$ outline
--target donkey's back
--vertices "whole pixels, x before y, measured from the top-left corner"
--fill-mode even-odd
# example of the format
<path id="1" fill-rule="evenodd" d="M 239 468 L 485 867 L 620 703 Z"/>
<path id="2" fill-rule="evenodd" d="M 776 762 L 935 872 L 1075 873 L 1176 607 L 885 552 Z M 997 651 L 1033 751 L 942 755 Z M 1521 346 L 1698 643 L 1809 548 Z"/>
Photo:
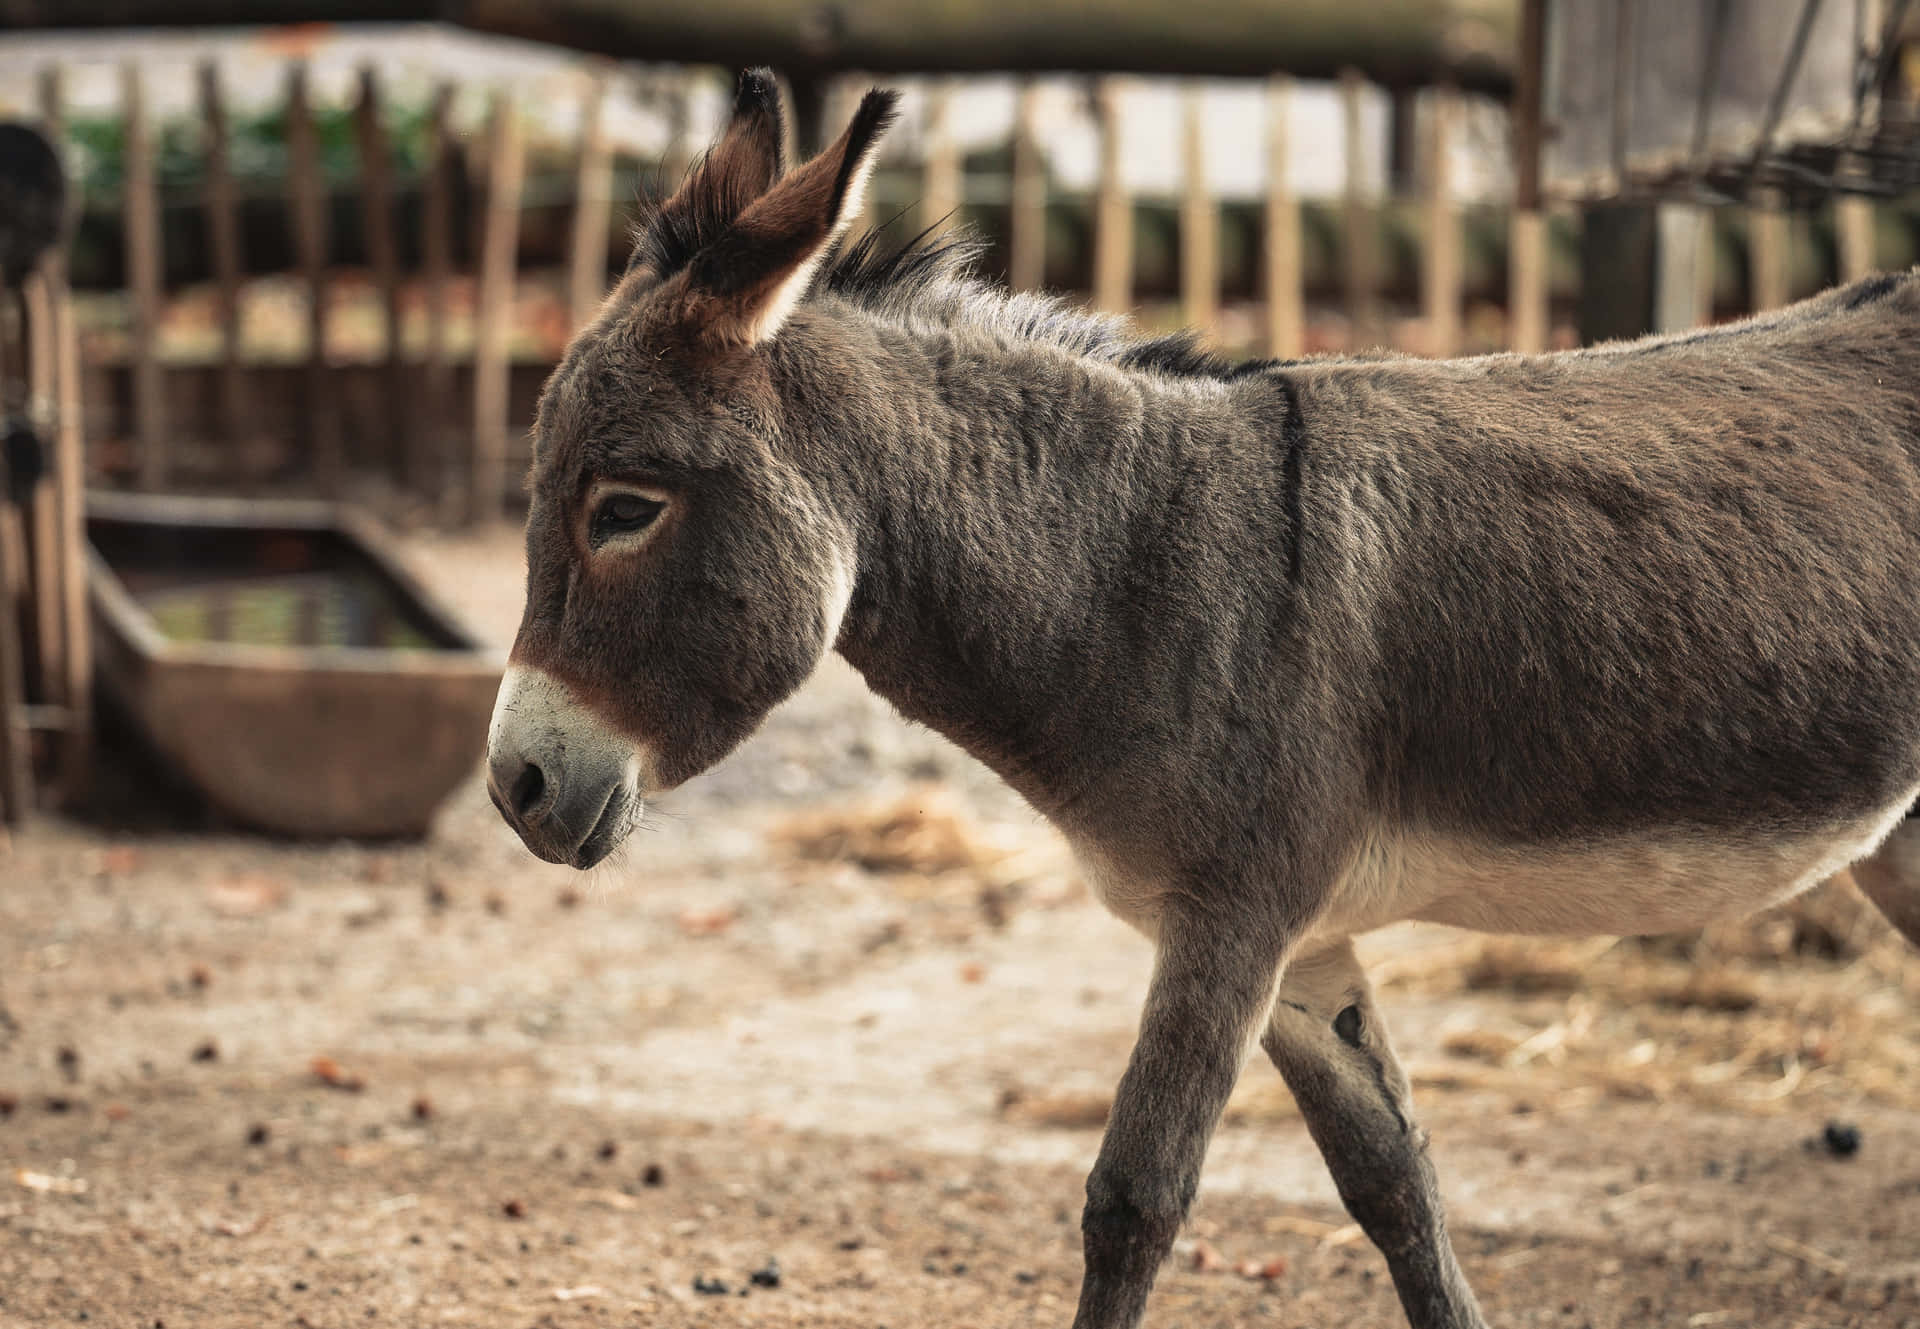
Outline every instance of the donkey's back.
<path id="1" fill-rule="evenodd" d="M 1308 537 L 1370 550 L 1364 624 L 1342 626 L 1368 643 L 1381 699 L 1376 750 L 1385 753 L 1366 868 L 1376 877 L 1414 879 L 1386 910 L 1501 930 L 1652 932 L 1791 893 L 1872 849 L 1920 794 L 1920 275 L 1882 276 L 1732 327 L 1542 358 L 1504 356 L 1445 363 L 1328 364 L 1294 375 L 1310 442 L 1303 471 Z M 1562 889 L 1516 889 L 1545 877 Z"/>

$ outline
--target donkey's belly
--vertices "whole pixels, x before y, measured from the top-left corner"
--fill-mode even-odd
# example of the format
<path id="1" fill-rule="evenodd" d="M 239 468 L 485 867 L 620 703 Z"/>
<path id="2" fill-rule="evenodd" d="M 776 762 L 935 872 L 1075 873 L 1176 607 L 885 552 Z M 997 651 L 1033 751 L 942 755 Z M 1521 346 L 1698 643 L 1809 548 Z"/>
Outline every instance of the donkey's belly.
<path id="1" fill-rule="evenodd" d="M 1915 790 L 1888 808 L 1820 832 L 1791 834 L 1671 831 L 1553 846 L 1493 845 L 1430 834 L 1384 832 L 1371 838 L 1337 896 L 1321 931 L 1358 930 L 1408 918 L 1491 932 L 1555 935 L 1660 933 L 1696 927 L 1718 917 L 1737 916 L 1786 900 L 1874 850 L 1912 805 Z"/>

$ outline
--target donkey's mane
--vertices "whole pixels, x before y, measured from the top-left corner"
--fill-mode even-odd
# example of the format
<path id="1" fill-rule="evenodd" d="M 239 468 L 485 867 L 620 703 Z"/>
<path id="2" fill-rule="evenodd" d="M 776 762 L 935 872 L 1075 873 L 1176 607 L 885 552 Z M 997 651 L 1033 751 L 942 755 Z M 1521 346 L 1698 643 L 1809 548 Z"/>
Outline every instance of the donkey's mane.
<path id="1" fill-rule="evenodd" d="M 1011 291 L 977 276 L 976 267 L 987 246 L 961 227 L 937 235 L 932 227 L 899 243 L 892 240 L 890 222 L 841 243 L 829 259 L 812 295 L 832 294 L 872 315 L 903 324 L 971 329 L 1013 341 L 1041 343 L 1124 368 L 1188 378 L 1232 379 L 1269 367 L 1274 361 L 1233 362 L 1205 350 L 1191 329 L 1146 338 L 1134 334 L 1125 317 L 1083 310 L 1056 296 Z M 657 198 L 640 202 L 629 269 L 644 265 L 664 278 L 684 268 L 727 230 L 732 206 L 701 190 L 691 190 L 686 208 L 664 208 Z"/>

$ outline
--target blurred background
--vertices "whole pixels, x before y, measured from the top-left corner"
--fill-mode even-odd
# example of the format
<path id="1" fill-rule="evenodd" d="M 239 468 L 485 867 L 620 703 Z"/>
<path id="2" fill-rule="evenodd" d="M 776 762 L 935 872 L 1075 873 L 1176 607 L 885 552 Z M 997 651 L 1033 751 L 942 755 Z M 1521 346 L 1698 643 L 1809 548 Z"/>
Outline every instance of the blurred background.
<path id="1" fill-rule="evenodd" d="M 905 92 L 869 196 L 869 225 L 973 229 L 990 277 L 1202 335 L 1226 355 L 1546 350 L 1747 316 L 1920 255 L 1920 10 L 1905 0 L 1448 0 L 900 5 L 769 0 L 242 4 L 0 2 L 0 395 L 7 459 L 0 557 L 0 1326 L 98 1318 L 214 1324 L 809 1318 L 814 1324 L 1059 1322 L 1075 1294 L 1079 1184 L 1127 1051 L 1150 955 L 1092 902 L 1057 837 L 970 758 L 894 716 L 836 659 L 734 759 L 669 799 L 616 862 L 583 879 L 532 861 L 486 803 L 476 765 L 524 583 L 517 524 L 539 386 L 626 258 L 632 200 L 671 189 L 721 128 L 738 66 L 772 62 L 785 79 L 797 149 L 818 148 L 874 82 Z M 1437 1147 L 1469 1273 L 1503 1323 L 1920 1326 L 1920 1010 L 1920 968 L 1841 879 L 1786 910 L 1686 937 L 1553 944 L 1396 927 L 1367 943 Z M 1257 1066 L 1242 1085 L 1158 1305 L 1162 1323 L 1391 1323 L 1391 1289 L 1334 1196 L 1282 1086 Z"/>

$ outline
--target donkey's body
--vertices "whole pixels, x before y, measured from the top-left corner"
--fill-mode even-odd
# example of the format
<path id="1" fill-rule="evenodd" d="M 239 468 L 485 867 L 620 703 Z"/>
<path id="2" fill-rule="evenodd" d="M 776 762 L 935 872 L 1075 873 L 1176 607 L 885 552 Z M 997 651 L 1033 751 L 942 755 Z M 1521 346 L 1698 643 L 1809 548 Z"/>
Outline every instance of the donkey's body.
<path id="1" fill-rule="evenodd" d="M 650 223 L 637 266 L 549 384 L 542 406 L 529 533 L 529 600 L 491 741 L 493 795 L 532 848 L 561 862 L 594 863 L 626 834 L 643 796 L 717 761 L 834 646 L 907 715 L 943 731 L 1001 772 L 1069 836 L 1108 905 L 1155 940 L 1159 959 L 1138 1043 L 1089 1184 L 1080 1326 L 1131 1326 L 1192 1196 L 1206 1142 L 1253 1037 L 1286 1076 L 1349 1208 L 1385 1254 L 1411 1321 L 1422 1329 L 1481 1324 L 1451 1250 L 1409 1096 L 1348 939 L 1404 917 L 1503 931 L 1646 933 L 1762 906 L 1876 851 L 1920 789 L 1920 276 L 1881 278 L 1731 329 L 1533 359 L 1315 361 L 1228 368 L 1175 341 L 1130 343 L 1118 324 L 978 287 L 940 247 L 831 257 L 887 104 L 872 99 L 831 152 L 782 180 L 770 86 L 750 78 L 717 158 Z M 1920 839 L 1909 822 L 1857 875 L 1894 921 L 1920 940 Z"/>

